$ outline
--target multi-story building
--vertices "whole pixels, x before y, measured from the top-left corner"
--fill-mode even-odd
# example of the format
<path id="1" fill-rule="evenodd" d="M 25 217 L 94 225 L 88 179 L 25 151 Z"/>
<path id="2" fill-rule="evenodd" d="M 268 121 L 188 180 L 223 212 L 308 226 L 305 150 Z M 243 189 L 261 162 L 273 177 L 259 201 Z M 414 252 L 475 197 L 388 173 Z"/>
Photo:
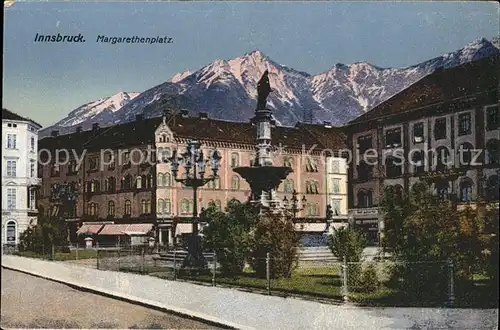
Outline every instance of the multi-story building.
<path id="1" fill-rule="evenodd" d="M 453 68 L 436 71 L 352 121 L 346 127 L 349 147 L 354 151 L 353 163 L 350 167 L 349 216 L 351 221 L 366 231 L 375 245 L 379 240 L 379 234 L 383 229 L 383 224 L 380 220 L 377 208 L 384 189 L 390 185 L 402 193 L 407 193 L 417 181 L 424 179 L 430 183 L 434 192 L 442 198 L 457 198 L 459 203 L 472 203 L 477 197 L 498 201 L 499 153 L 499 138 L 498 71 L 500 61 L 497 55 Z"/>
<path id="2" fill-rule="evenodd" d="M 73 209 L 65 218 L 70 224 L 72 236 L 70 240 L 76 240 L 76 234 L 99 234 L 100 239 L 111 238 L 131 232 L 145 234 L 155 227 L 157 240 L 165 244 L 172 243 L 174 237 L 191 230 L 189 222 L 193 211 L 193 191 L 176 182 L 172 176 L 169 164 L 164 161 L 173 149 L 183 150 L 190 139 L 201 142 L 202 149 L 207 157 L 213 148 L 217 148 L 222 157 L 221 166 L 217 178 L 198 190 L 198 208 L 207 207 L 211 201 L 222 209 L 232 197 L 245 202 L 250 196 L 250 189 L 246 181 L 231 169 L 238 166 L 250 166 L 255 152 L 255 127 L 250 124 L 210 119 L 206 113 L 191 118 L 186 110 L 177 114 L 165 113 L 164 117 L 144 119 L 139 115 L 135 121 L 102 129 L 97 125 L 90 131 L 77 130 L 73 133 L 59 136 L 56 131 L 49 137 L 40 140 L 40 147 L 51 151 L 52 162 L 44 161 L 40 172 L 43 176 L 43 202 L 48 211 L 53 209 L 52 188 L 56 183 L 73 182 L 80 184 L 82 191 Z M 327 147 L 309 130 L 298 124 L 296 127 L 273 127 L 273 144 L 276 148 L 273 159 L 273 165 L 293 167 L 293 171 L 281 185 L 277 193 L 278 197 L 290 196 L 296 189 L 300 197 L 306 196 L 307 202 L 295 216 L 303 220 L 324 222 L 327 204 L 331 195 L 327 193 L 325 158 L 323 151 Z M 343 141 L 337 128 L 328 128 L 331 138 L 327 139 L 331 148 L 336 140 L 339 144 L 334 149 L 341 148 Z M 56 164 L 55 155 L 58 149 L 68 149 L 69 153 Z M 344 213 L 341 202 L 340 211 L 334 216 L 341 217 Z"/>
<path id="3" fill-rule="evenodd" d="M 36 190 L 39 185 L 40 181 L 37 176 L 38 132 L 42 126 L 32 120 L 18 115 L 6 109 L 2 109 L 2 223 L 2 244 L 15 245 L 19 243 L 20 234 L 31 224 L 36 224 L 37 214 Z"/>

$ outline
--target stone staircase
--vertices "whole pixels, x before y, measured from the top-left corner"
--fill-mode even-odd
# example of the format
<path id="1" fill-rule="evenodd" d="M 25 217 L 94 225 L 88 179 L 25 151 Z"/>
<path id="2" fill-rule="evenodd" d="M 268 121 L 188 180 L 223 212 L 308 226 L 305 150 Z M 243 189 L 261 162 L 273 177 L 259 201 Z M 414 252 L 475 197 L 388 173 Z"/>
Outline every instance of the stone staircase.
<path id="1" fill-rule="evenodd" d="M 319 247 L 301 247 L 298 251 L 298 256 L 299 262 L 334 262 L 338 259 L 335 257 L 327 246 L 321 246 Z"/>

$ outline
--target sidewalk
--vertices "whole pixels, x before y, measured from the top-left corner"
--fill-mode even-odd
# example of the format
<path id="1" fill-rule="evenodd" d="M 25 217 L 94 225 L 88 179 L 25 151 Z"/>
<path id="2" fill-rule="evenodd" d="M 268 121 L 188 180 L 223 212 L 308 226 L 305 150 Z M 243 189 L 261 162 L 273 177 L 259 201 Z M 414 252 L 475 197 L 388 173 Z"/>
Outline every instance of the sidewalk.
<path id="1" fill-rule="evenodd" d="M 291 298 L 283 298 L 243 292 L 232 289 L 202 286 L 189 283 L 164 280 L 155 277 L 109 271 L 102 271 L 64 262 L 54 262 L 7 255 L 2 255 L 2 267 L 17 270 L 119 298 L 209 321 L 218 324 L 240 329 L 390 329 L 427 328 L 482 329 L 497 329 L 498 310 L 447 309 L 427 308 L 367 308 L 331 305 Z"/>

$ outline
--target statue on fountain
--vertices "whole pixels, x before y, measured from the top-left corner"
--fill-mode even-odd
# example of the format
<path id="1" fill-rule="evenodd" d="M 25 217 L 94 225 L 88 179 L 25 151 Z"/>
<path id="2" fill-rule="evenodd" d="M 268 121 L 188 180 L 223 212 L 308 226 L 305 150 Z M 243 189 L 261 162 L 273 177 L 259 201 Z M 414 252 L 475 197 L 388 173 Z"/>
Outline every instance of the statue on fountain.
<path id="1" fill-rule="evenodd" d="M 262 76 L 258 82 L 257 87 L 258 99 L 257 106 L 257 110 L 261 110 L 266 109 L 267 99 L 268 96 L 271 91 L 272 93 L 268 76 L 268 70 L 265 70 L 265 71 Z"/>

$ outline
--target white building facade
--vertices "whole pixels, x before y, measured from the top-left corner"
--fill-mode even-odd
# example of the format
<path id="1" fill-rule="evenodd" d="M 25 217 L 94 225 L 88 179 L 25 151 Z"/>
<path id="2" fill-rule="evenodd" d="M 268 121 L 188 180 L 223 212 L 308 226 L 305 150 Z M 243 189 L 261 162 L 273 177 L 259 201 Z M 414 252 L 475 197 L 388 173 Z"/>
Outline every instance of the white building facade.
<path id="1" fill-rule="evenodd" d="M 15 245 L 19 244 L 20 234 L 27 229 L 30 224 L 36 224 L 37 216 L 38 212 L 36 202 L 36 190 L 40 183 L 37 172 L 38 138 L 38 132 L 42 126 L 29 119 L 25 118 L 3 108 L 2 113 L 2 234 L 2 246 L 7 245 Z"/>

